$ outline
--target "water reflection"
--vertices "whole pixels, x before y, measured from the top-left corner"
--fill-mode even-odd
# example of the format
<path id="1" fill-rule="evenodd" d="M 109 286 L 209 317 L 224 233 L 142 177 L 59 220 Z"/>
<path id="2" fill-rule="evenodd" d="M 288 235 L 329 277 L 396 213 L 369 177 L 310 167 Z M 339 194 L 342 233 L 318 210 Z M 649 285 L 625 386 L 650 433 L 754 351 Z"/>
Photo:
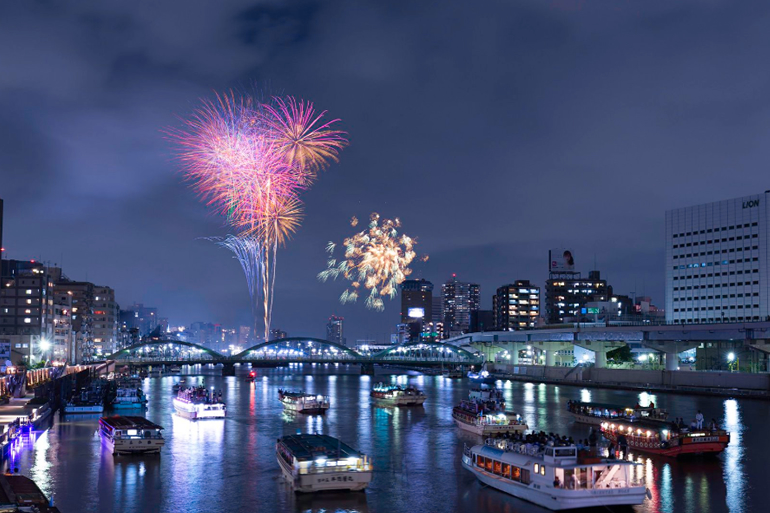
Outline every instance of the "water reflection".
<path id="1" fill-rule="evenodd" d="M 233 511 L 348 512 L 494 511 L 517 513 L 544 512 L 541 508 L 480 485 L 460 464 L 463 444 L 476 445 L 482 438 L 454 427 L 450 409 L 468 395 L 469 381 L 401 373 L 361 376 L 356 366 L 297 366 L 260 370 L 255 383 L 245 382 L 246 366 L 237 377 L 187 376 L 188 381 L 217 387 L 225 392 L 229 417 L 224 421 L 191 422 L 173 415 L 171 378 L 146 379 L 143 386 L 151 398 L 147 417 L 164 426 L 167 443 L 160 457 L 137 456 L 116 458 L 103 449 L 96 431 L 98 415 L 56 419 L 54 427 L 17 455 L 18 466 L 36 480 L 47 493 L 52 490 L 62 511 L 93 511 L 121 513 L 199 511 L 222 513 Z M 652 499 L 634 510 L 640 513 L 655 513 L 662 511 L 720 513 L 764 510 L 763 498 L 750 490 L 762 490 L 767 478 L 766 462 L 769 454 L 762 427 L 770 424 L 770 411 L 766 403 L 570 387 L 505 381 L 500 383 L 510 407 L 523 415 L 531 428 L 562 433 L 582 440 L 588 436 L 588 427 L 574 422 L 563 406 L 568 399 L 624 404 L 653 402 L 673 415 L 689 418 L 700 408 L 708 418 L 715 417 L 732 433 L 732 443 L 720 458 L 677 460 L 634 453 L 631 457 L 641 464 L 633 471 L 651 489 Z M 373 457 L 375 469 L 374 479 L 365 493 L 330 495 L 295 495 L 282 480 L 275 459 L 275 438 L 298 431 L 330 433 Z M 373 383 L 379 382 L 417 385 L 429 396 L 423 408 L 379 408 L 372 405 L 369 395 Z M 277 388 L 306 389 L 332 397 L 332 406 L 325 416 L 285 415 L 277 396 Z"/>

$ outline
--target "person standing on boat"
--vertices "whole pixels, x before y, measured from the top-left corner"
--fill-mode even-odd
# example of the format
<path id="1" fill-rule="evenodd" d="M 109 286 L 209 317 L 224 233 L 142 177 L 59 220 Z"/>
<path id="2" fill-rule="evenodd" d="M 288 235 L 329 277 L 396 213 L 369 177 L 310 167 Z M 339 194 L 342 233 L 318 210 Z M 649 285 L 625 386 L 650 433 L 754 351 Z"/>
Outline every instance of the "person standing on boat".
<path id="1" fill-rule="evenodd" d="M 624 460 L 625 458 L 626 460 L 627 456 L 628 443 L 625 435 L 621 434 L 617 437 L 618 446 Z"/>
<path id="2" fill-rule="evenodd" d="M 695 418 L 696 422 L 696 428 L 700 430 L 701 429 L 703 429 L 704 416 L 700 410 L 698 410 L 698 411 Z"/>

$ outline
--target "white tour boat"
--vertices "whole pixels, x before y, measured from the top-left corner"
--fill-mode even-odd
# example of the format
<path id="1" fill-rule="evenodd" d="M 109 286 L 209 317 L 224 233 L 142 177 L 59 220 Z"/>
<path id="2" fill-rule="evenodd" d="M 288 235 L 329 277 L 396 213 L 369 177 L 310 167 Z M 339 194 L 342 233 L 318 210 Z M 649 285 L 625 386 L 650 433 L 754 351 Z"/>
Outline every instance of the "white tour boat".
<path id="1" fill-rule="evenodd" d="M 639 482 L 643 475 L 643 466 L 629 461 L 594 457 L 579 452 L 574 445 L 537 447 L 531 444 L 516 443 L 509 441 L 488 439 L 485 444 L 472 447 L 465 447 L 462 462 L 463 466 L 474 474 L 483 483 L 501 491 L 552 510 L 625 505 L 640 505 L 649 494 L 645 486 Z"/>
<path id="2" fill-rule="evenodd" d="M 180 390 L 173 402 L 176 413 L 182 417 L 193 420 L 225 418 L 226 414 L 226 405 L 219 400 L 213 390 L 209 390 L 204 387 L 191 388 Z"/>
<path id="3" fill-rule="evenodd" d="M 161 434 L 162 427 L 142 417 L 130 416 L 110 416 L 99 419 L 100 434 L 104 444 L 108 447 L 112 454 L 160 453 L 165 441 Z"/>
<path id="4" fill-rule="evenodd" d="M 295 392 L 279 389 L 279 400 L 283 405 L 285 410 L 298 413 L 317 414 L 325 413 L 330 407 L 330 400 L 328 396 L 309 394 L 301 391 Z"/>
<path id="5" fill-rule="evenodd" d="M 407 387 L 403 387 L 395 385 L 386 385 L 382 383 L 378 383 L 371 392 L 370 396 L 376 404 L 388 406 L 417 406 L 421 405 L 425 402 L 426 398 L 425 394 L 421 391 L 412 386 Z"/>
<path id="6" fill-rule="evenodd" d="M 486 403 L 476 400 L 470 401 L 461 401 L 460 405 L 453 408 L 452 417 L 459 428 L 483 436 L 526 431 L 528 427 L 517 413 L 505 411 L 501 408 L 489 408 L 490 403 Z"/>
<path id="7" fill-rule="evenodd" d="M 356 491 L 365 489 L 372 478 L 372 466 L 370 458 L 337 439 L 327 435 L 298 434 L 282 437 L 277 440 L 276 449 L 277 459 L 283 475 L 291 484 L 296 492 L 312 492 L 332 490 L 343 490 Z"/>
<path id="8" fill-rule="evenodd" d="M 472 400 L 486 402 L 493 402 L 499 405 L 504 405 L 505 401 L 502 390 L 492 387 L 482 386 L 477 388 L 471 388 L 469 392 L 469 398 Z"/>

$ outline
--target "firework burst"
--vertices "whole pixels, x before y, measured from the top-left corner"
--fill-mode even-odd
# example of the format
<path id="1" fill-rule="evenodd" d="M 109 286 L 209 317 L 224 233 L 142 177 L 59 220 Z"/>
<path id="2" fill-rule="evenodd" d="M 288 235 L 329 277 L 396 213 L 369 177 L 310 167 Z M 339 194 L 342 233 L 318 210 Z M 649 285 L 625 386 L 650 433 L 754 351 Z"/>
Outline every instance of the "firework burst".
<path id="1" fill-rule="evenodd" d="M 202 105 L 180 128 L 166 132 L 179 145 L 178 157 L 185 177 L 212 210 L 225 216 L 229 225 L 237 230 L 241 235 L 228 237 L 218 243 L 234 252 L 244 268 L 252 297 L 261 297 L 265 335 L 267 340 L 271 318 L 277 248 L 286 244 L 299 227 L 302 219 L 302 205 L 299 197 L 313 182 L 319 170 L 326 168 L 331 160 L 337 162 L 339 153 L 347 144 L 344 132 L 331 128 L 338 120 L 324 121 L 325 111 L 317 114 L 312 103 L 290 97 L 273 99 L 267 104 L 254 98 L 230 93 L 215 96 L 214 101 L 203 101 Z M 243 253 L 251 263 L 245 267 Z M 257 270 L 259 278 L 250 275 Z"/>
<path id="2" fill-rule="evenodd" d="M 398 218 L 392 220 L 380 218 L 379 214 L 373 213 L 370 217 L 368 228 L 344 240 L 344 253 L 340 259 L 334 258 L 336 244 L 329 242 L 327 246 L 329 257 L 326 269 L 318 274 L 318 278 L 324 282 L 330 279 L 344 278 L 350 282 L 350 286 L 344 290 L 340 297 L 341 303 L 355 302 L 364 290 L 368 291 L 365 303 L 366 307 L 378 311 L 384 310 L 384 298 L 392 298 L 396 296 L 398 287 L 412 272 L 410 265 L 417 256 L 414 250 L 416 240 L 404 234 L 398 234 L 401 224 Z M 353 228 L 359 223 L 355 217 L 350 221 Z"/>

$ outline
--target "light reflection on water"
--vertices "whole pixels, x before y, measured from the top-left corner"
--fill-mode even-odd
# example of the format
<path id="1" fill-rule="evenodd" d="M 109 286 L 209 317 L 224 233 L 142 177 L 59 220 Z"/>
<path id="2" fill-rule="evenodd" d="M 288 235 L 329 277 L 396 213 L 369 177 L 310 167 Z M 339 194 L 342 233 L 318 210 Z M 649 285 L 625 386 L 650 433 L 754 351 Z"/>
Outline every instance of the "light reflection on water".
<path id="1" fill-rule="evenodd" d="M 228 420 L 195 422 L 173 416 L 171 387 L 177 376 L 145 380 L 144 389 L 152 399 L 146 416 L 166 427 L 167 444 L 160 457 L 114 457 L 104 450 L 96 433 L 97 416 L 57 419 L 51 431 L 40 436 L 34 446 L 21 451 L 17 460 L 22 472 L 34 478 L 48 494 L 52 490 L 62 511 L 136 512 L 229 511 L 373 512 L 472 511 L 543 513 L 542 509 L 483 486 L 459 466 L 463 444 L 477 444 L 481 439 L 454 427 L 450 408 L 468 395 L 469 381 L 413 374 L 360 376 L 357 367 L 308 366 L 257 370 L 255 383 L 247 383 L 244 376 L 187 378 L 189 383 L 201 383 L 221 389 L 228 406 Z M 522 414 L 532 429 L 560 432 L 581 439 L 588 437 L 589 427 L 573 423 L 564 406 L 568 399 L 625 404 L 654 402 L 675 417 L 692 418 L 700 408 L 708 419 L 714 417 L 732 433 L 732 444 L 721 458 L 677 460 L 634 454 L 632 458 L 642 464 L 633 472 L 645 480 L 653 498 L 635 510 L 640 513 L 663 511 L 718 513 L 763 510 L 762 497 L 752 497 L 751 490 L 764 490 L 770 448 L 764 441 L 763 426 L 770 425 L 770 414 L 765 402 L 590 389 L 505 381 L 501 383 L 509 408 Z M 337 437 L 373 457 L 375 468 L 374 479 L 366 493 L 296 496 L 281 478 L 274 456 L 275 438 L 299 431 L 320 431 Z M 369 391 L 378 382 L 418 385 L 429 396 L 423 408 L 380 408 L 371 404 Z M 301 389 L 330 396 L 333 405 L 326 415 L 286 415 L 277 397 L 277 388 Z M 757 428 L 744 429 L 743 422 Z"/>

